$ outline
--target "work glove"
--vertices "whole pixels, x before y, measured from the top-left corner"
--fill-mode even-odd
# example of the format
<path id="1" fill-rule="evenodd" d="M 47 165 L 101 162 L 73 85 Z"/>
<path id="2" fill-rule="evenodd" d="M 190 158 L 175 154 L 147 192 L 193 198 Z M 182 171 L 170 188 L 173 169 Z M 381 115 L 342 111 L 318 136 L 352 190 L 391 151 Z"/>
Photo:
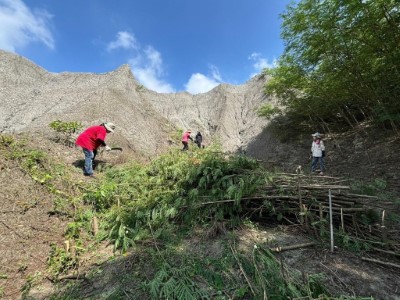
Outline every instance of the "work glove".
<path id="1" fill-rule="evenodd" d="M 111 149 L 112 148 L 106 145 L 105 148 L 106 151 L 110 151 Z"/>

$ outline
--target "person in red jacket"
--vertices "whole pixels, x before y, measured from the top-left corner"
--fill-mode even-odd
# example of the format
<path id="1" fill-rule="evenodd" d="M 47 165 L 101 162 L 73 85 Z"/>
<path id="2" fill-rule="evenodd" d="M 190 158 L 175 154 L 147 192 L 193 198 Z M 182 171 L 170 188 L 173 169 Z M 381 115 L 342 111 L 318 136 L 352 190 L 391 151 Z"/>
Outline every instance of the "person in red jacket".
<path id="1" fill-rule="evenodd" d="M 183 148 L 182 151 L 185 151 L 189 149 L 188 144 L 188 142 L 189 138 L 192 142 L 193 140 L 191 136 L 191 131 L 190 129 L 188 130 L 183 134 L 182 139 Z"/>
<path id="2" fill-rule="evenodd" d="M 84 173 L 85 176 L 93 176 L 93 161 L 97 154 L 97 149 L 101 146 L 105 147 L 106 152 L 112 149 L 105 144 L 105 139 L 108 133 L 112 133 L 115 129 L 115 125 L 111 122 L 107 122 L 97 126 L 92 126 L 88 128 L 79 135 L 76 141 L 76 145 L 80 146 L 83 150 L 85 156 Z"/>

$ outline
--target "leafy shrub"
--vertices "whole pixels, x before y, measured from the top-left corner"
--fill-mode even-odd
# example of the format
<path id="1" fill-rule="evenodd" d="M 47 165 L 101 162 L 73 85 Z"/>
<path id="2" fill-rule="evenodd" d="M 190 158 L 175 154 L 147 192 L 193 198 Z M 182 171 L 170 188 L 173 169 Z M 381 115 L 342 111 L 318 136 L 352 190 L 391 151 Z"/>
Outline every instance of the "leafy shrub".
<path id="1" fill-rule="evenodd" d="M 2 134 L 0 134 L 0 146 L 3 147 L 9 147 L 15 143 L 15 139 L 11 136 Z"/>
<path id="2" fill-rule="evenodd" d="M 50 123 L 49 126 L 51 128 L 57 133 L 57 137 L 56 138 L 58 142 L 61 142 L 67 145 L 69 145 L 73 144 L 72 137 L 72 135 L 82 129 L 83 127 L 80 122 L 75 121 L 67 122 L 57 120 Z"/>
<path id="3" fill-rule="evenodd" d="M 270 119 L 282 112 L 281 111 L 279 108 L 274 106 L 270 103 L 267 103 L 263 105 L 257 110 L 258 116 L 263 117 L 267 118 L 265 119 Z"/>
<path id="4" fill-rule="evenodd" d="M 52 178 L 51 170 L 50 170 L 46 153 L 40 150 L 28 148 L 24 143 L 18 141 L 11 137 L 2 135 L 0 138 L 0 150 L 3 150 L 1 154 L 8 159 L 15 161 L 30 175 L 32 179 L 41 184 L 46 184 L 49 189 L 53 188 L 51 184 L 49 183 Z"/>
<path id="5" fill-rule="evenodd" d="M 60 274 L 65 273 L 70 270 L 75 268 L 78 264 L 78 253 L 67 252 L 64 248 L 57 247 L 55 244 L 52 244 L 50 254 L 47 260 L 47 265 L 48 263 L 49 270 L 52 275 L 57 276 Z M 82 248 L 76 247 L 76 251 Z"/>

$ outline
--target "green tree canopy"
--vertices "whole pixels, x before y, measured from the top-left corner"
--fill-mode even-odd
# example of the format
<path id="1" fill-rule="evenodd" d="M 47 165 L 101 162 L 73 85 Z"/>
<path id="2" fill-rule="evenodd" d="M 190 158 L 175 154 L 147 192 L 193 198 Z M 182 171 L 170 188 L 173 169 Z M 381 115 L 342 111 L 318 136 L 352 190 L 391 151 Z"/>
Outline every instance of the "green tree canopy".
<path id="1" fill-rule="evenodd" d="M 400 121 L 400 2 L 395 0 L 303 0 L 289 6 L 283 15 L 282 36 L 285 42 L 284 54 L 280 57 L 277 68 L 266 70 L 266 73 L 273 78 L 267 83 L 266 92 L 277 96 L 286 107 L 286 113 L 295 122 L 300 123 L 306 121 L 353 125 L 366 120 L 395 127 Z"/>

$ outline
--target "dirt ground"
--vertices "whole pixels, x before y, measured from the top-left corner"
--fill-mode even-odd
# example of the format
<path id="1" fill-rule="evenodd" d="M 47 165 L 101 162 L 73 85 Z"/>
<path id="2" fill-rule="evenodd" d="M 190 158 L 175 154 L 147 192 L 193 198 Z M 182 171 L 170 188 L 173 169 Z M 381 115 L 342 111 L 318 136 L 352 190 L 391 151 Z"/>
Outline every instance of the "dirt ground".
<path id="1" fill-rule="evenodd" d="M 67 219 L 52 214 L 55 198 L 42 186 L 34 181 L 17 165 L 0 156 L 0 255 L 0 291 L 2 291 L 2 299 L 12 300 L 21 298 L 22 291 L 36 284 L 36 279 L 41 278 L 40 288 L 32 289 L 32 299 L 45 299 L 52 291 L 50 282 L 46 277 L 47 260 L 53 242 L 62 248 L 64 244 L 64 235 Z M 310 247 L 287 251 L 277 254 L 283 262 L 305 274 L 320 273 L 326 274 L 326 283 L 333 294 L 368 296 L 384 300 L 400 299 L 400 269 L 366 261 L 356 254 L 337 249 L 331 254 L 329 250 Z M 387 179 L 390 190 L 398 192 L 399 167 L 398 163 L 400 156 L 398 149 L 399 140 L 367 141 L 359 141 L 360 152 L 349 152 L 343 147 L 347 143 L 354 148 L 354 136 L 340 138 L 335 150 L 331 151 L 331 162 L 327 161 L 333 173 L 351 174 L 356 173 L 357 178 L 371 179 L 376 175 Z M 255 243 L 273 247 L 302 243 L 310 240 L 294 226 L 281 226 L 274 228 L 267 228 L 260 230 L 247 230 L 239 234 L 241 247 L 253 247 Z M 50 141 L 48 137 L 35 136 L 29 138 L 29 143 L 45 151 L 56 160 L 69 166 L 71 171 L 77 182 L 89 180 L 82 175 L 81 170 L 83 155 L 79 149 L 67 147 Z M 125 163 L 131 156 L 125 153 L 104 153 L 98 157 L 100 165 Z M 400 256 L 391 256 L 390 261 L 400 266 Z M 332 160 L 341 162 L 332 166 Z M 210 248 L 216 241 L 210 240 Z M 376 254 L 373 258 L 381 258 L 380 254 Z M 395 157 L 391 158 L 392 153 Z"/>
<path id="2" fill-rule="evenodd" d="M 400 273 L 398 269 L 367 262 L 362 260 L 361 256 L 336 248 L 332 254 L 329 249 L 324 249 L 313 246 L 298 249 L 285 251 L 276 254 L 277 259 L 291 271 L 295 270 L 304 277 L 314 274 L 324 274 L 322 281 L 332 295 L 361 296 L 367 299 L 392 300 L 400 300 Z M 266 248 L 273 248 L 307 243 L 311 241 L 304 233 L 295 226 L 279 226 L 260 229 L 242 229 L 233 233 L 239 238 L 236 244 L 237 250 L 250 256 L 254 245 L 260 245 Z M 122 284 L 119 280 L 126 274 L 132 273 L 137 256 L 133 253 L 125 256 L 121 256 L 113 261 L 96 264 L 96 268 L 101 265 L 103 274 L 92 281 L 82 281 L 76 288 L 82 296 L 82 299 L 102 299 L 101 295 Z M 186 250 L 197 256 L 217 257 L 222 252 L 223 242 L 228 237 L 223 234 L 219 234 L 215 237 L 207 240 L 193 238 L 186 241 Z M 41 286 L 33 289 L 30 294 L 35 299 L 46 299 L 54 292 L 48 282 Z M 82 272 L 90 272 L 90 266 L 86 265 Z M 136 283 L 125 283 L 131 287 Z M 140 299 L 134 297 L 126 299 Z M 102 251 L 107 252 L 107 248 Z"/>
<path id="3" fill-rule="evenodd" d="M 277 257 L 287 266 L 296 270 L 304 275 L 317 274 L 323 273 L 325 278 L 324 281 L 329 291 L 333 295 L 341 295 L 371 297 L 374 299 L 389 300 L 396 300 L 400 299 L 400 269 L 383 266 L 365 261 L 359 256 L 354 253 L 336 248 L 332 254 L 329 249 L 323 249 L 313 246 L 308 247 L 303 247 L 299 249 L 284 251 L 277 253 Z M 241 236 L 242 246 L 252 247 L 256 243 L 260 243 L 271 248 L 302 244 L 313 242 L 296 226 L 281 226 L 273 228 L 267 228 L 261 231 L 257 230 L 248 231 L 243 234 L 238 234 Z M 394 259 L 395 262 L 400 263 L 400 259 Z M 380 257 L 378 254 L 375 258 Z"/>
<path id="4" fill-rule="evenodd" d="M 20 299 L 21 291 L 29 276 L 34 277 L 45 271 L 46 262 L 50 249 L 50 243 L 62 244 L 65 227 L 65 221 L 57 217 L 48 214 L 53 208 L 53 202 L 54 200 L 44 188 L 33 181 L 24 171 L 13 164 L 0 158 L 0 174 L 1 184 L 0 203 L 1 203 L 0 212 L 0 287 L 3 288 L 3 299 Z"/>
<path id="5" fill-rule="evenodd" d="M 14 162 L 6 159 L 0 153 L 0 178 L 1 182 L 0 189 L 0 299 L 20 299 L 23 289 L 30 289 L 30 283 L 35 284 L 37 280 L 46 277 L 47 260 L 49 256 L 52 243 L 62 248 L 65 242 L 64 235 L 68 219 L 62 216 L 53 214 L 56 196 L 48 192 L 46 188 L 33 180 L 25 171 Z M 37 136 L 26 136 L 22 135 L 17 138 L 33 149 L 40 149 L 49 155 L 55 162 L 64 163 L 68 166 L 70 174 L 76 184 L 90 184 L 90 180 L 82 175 L 83 154 L 80 149 L 52 142 L 49 137 Z M 103 165 L 120 163 L 125 160 L 123 153 L 100 153 L 97 161 L 99 168 Z"/>

